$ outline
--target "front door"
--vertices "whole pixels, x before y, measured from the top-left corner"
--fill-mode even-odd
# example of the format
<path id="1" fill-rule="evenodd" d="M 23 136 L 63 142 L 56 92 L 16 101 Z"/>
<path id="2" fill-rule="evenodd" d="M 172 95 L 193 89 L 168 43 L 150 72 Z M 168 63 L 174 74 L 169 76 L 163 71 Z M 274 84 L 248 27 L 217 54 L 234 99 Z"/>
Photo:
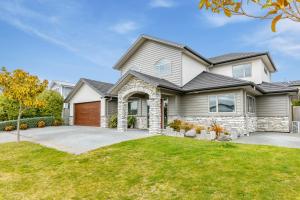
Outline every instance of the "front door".
<path id="1" fill-rule="evenodd" d="M 166 128 L 168 124 L 168 98 L 165 98 L 161 99 L 161 127 L 162 129 L 166 129 Z"/>

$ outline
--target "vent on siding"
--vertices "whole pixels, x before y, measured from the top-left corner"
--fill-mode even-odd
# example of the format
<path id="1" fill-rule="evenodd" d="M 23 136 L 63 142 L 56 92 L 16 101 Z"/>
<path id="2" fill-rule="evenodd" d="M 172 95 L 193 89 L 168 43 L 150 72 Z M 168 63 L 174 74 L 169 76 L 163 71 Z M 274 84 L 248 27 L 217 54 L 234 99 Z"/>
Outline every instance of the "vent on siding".
<path id="1" fill-rule="evenodd" d="M 300 121 L 293 121 L 292 124 L 292 133 L 300 133 Z"/>

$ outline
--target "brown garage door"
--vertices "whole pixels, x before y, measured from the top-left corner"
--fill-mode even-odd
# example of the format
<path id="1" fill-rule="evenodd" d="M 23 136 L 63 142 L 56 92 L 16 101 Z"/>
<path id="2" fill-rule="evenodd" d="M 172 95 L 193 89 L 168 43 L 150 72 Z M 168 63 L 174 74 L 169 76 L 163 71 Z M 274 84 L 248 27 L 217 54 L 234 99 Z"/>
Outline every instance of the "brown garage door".
<path id="1" fill-rule="evenodd" d="M 100 126 L 100 101 L 95 102 L 81 103 L 75 104 L 75 112 L 74 114 L 75 118 L 74 123 L 75 125 L 90 126 Z"/>

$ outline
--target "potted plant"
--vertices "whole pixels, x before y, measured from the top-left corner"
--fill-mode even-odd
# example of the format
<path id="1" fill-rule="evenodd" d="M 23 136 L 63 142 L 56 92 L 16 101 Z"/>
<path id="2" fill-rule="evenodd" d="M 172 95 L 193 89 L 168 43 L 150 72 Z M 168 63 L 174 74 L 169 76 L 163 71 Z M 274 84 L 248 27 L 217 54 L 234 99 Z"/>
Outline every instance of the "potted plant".
<path id="1" fill-rule="evenodd" d="M 135 116 L 128 116 L 127 123 L 128 121 L 128 128 L 135 128 L 136 120 Z"/>

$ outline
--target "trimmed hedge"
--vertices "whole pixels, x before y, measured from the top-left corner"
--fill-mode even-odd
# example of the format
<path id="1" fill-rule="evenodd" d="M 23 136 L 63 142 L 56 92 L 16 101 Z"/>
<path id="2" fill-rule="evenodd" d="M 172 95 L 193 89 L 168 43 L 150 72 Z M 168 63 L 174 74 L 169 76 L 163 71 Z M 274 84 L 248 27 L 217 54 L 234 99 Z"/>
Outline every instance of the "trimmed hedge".
<path id="1" fill-rule="evenodd" d="M 36 128 L 39 121 L 44 121 L 47 127 L 48 126 L 52 126 L 54 121 L 54 117 L 52 116 L 50 117 L 43 117 L 27 118 L 21 119 L 20 122 L 21 124 L 24 123 L 28 125 L 28 128 Z M 17 127 L 17 120 L 9 120 L 11 121 L 6 121 L 0 122 L 0 131 L 3 131 L 5 127 L 10 125 L 16 127 Z"/>

